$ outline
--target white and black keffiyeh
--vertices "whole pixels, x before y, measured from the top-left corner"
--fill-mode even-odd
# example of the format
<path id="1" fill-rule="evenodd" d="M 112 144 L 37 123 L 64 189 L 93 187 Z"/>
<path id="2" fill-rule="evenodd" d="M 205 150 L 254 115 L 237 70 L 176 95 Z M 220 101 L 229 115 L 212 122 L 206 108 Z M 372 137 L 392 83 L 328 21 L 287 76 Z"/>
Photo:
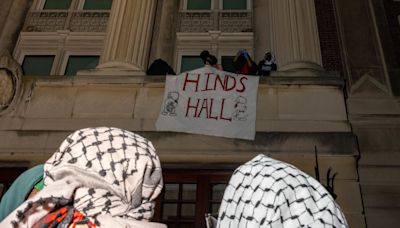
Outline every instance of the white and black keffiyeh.
<path id="1" fill-rule="evenodd" d="M 151 142 L 145 138 L 131 132 L 117 128 L 102 127 L 98 128 L 90 128 L 79 130 L 68 136 L 55 153 L 44 165 L 44 187 L 42 191 L 19 207 L 0 224 L 1 228 L 5 224 L 21 227 L 30 227 L 53 208 L 64 205 L 73 205 L 74 209 L 82 213 L 93 222 L 99 226 L 104 227 L 165 227 L 164 225 L 149 222 L 153 215 L 154 201 L 161 191 L 162 187 L 162 174 L 159 159 Z"/>
<path id="2" fill-rule="evenodd" d="M 291 165 L 270 158 L 264 155 L 259 155 L 236 170 L 232 176 L 223 196 L 223 200 L 220 207 L 217 227 L 222 228 L 240 228 L 238 227 L 255 228 L 261 227 L 276 228 L 281 227 L 288 228 L 301 227 L 324 228 L 343 228 L 348 227 L 346 220 L 340 208 L 331 196 L 321 184 L 313 178 Z"/>

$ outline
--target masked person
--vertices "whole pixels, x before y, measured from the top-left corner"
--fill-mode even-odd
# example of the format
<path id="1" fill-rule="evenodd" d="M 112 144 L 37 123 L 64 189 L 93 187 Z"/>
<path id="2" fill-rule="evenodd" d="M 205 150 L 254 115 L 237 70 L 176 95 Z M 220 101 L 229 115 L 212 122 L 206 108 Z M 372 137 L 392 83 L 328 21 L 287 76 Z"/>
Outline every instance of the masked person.
<path id="1" fill-rule="evenodd" d="M 218 62 L 217 58 L 213 55 L 210 54 L 209 51 L 205 50 L 200 53 L 200 57 L 205 65 L 208 65 L 213 67 L 219 70 L 223 70 L 222 67 Z"/>
<path id="2" fill-rule="evenodd" d="M 258 67 L 258 75 L 263 76 L 270 76 L 271 72 L 272 71 L 276 71 L 277 69 L 277 65 L 271 53 L 269 52 L 267 52 L 264 57 L 264 59 L 259 62 Z"/>
<path id="3" fill-rule="evenodd" d="M 236 73 L 240 74 L 249 75 L 256 75 L 257 71 L 257 66 L 255 62 L 252 59 L 249 53 L 244 49 L 242 49 L 238 51 L 233 61 L 233 64 L 236 70 Z"/>
<path id="4" fill-rule="evenodd" d="M 165 225 L 151 222 L 154 210 L 155 200 L 162 188 L 162 175 L 159 159 L 151 142 L 143 137 L 128 131 L 116 128 L 101 127 L 78 130 L 66 138 L 60 147 L 44 165 L 44 187 L 39 193 L 26 201 L 0 223 L 0 227 L 74 227 L 78 225 L 82 227 L 100 227 L 165 228 Z"/>
<path id="5" fill-rule="evenodd" d="M 330 228 L 347 228 L 348 226 L 345 218 L 340 208 L 325 188 L 316 180 L 293 166 L 283 162 L 272 159 L 264 155 L 259 155 L 235 170 L 225 191 L 219 212 L 217 228 L 243 228 L 247 227 L 256 228 L 291 228 L 295 227 Z"/>

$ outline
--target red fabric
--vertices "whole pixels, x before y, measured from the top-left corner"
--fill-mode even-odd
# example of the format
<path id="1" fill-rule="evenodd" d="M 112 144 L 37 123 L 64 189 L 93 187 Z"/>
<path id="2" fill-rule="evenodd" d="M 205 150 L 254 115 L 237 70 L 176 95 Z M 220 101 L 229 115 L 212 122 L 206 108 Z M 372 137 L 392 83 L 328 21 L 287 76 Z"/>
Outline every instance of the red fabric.
<path id="1" fill-rule="evenodd" d="M 248 75 L 249 73 L 249 67 L 247 63 L 247 61 L 240 70 L 241 73 L 245 75 Z"/>
<path id="2" fill-rule="evenodd" d="M 48 214 L 39 221 L 34 227 L 57 227 L 57 225 L 63 221 L 67 217 L 68 213 L 68 207 L 63 207 L 53 212 Z M 75 211 L 74 210 L 72 220 L 68 223 L 74 228 L 79 224 L 80 225 L 86 225 L 89 227 L 96 227 L 96 224 L 93 223 L 88 220 L 81 212 Z"/>

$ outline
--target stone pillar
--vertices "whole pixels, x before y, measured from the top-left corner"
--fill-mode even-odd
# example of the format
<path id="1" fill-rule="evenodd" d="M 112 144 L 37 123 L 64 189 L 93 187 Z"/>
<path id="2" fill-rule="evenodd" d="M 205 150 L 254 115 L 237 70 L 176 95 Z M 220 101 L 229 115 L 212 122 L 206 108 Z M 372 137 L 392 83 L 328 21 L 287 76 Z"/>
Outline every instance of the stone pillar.
<path id="1" fill-rule="evenodd" d="M 31 5 L 31 0 L 1 0 L 0 7 L 1 10 L 0 15 L 0 55 L 7 53 L 12 54 L 20 32 L 25 20 L 26 14 L 29 9 Z"/>
<path id="2" fill-rule="evenodd" d="M 102 73 L 112 72 L 113 74 L 128 75 L 144 75 L 147 67 L 150 50 L 150 46 L 153 27 L 154 16 L 156 5 L 156 0 L 114 0 L 112 6 L 110 18 L 108 24 L 103 53 L 101 56 L 97 72 Z"/>
<path id="3" fill-rule="evenodd" d="M 254 60 L 257 60 L 257 62 L 264 58 L 265 52 L 272 51 L 271 44 L 271 30 L 270 25 L 271 21 L 269 15 L 269 1 L 263 0 L 253 0 L 253 7 L 254 29 Z"/>
<path id="4" fill-rule="evenodd" d="M 271 45 L 276 56 L 279 71 L 286 71 L 304 73 L 304 70 L 310 72 L 323 71 L 319 38 L 314 0 L 269 0 L 270 5 L 271 35 Z"/>
<path id="5" fill-rule="evenodd" d="M 153 33 L 153 38 L 151 48 L 150 63 L 156 59 L 161 58 L 172 66 L 174 58 L 176 38 L 175 34 L 176 30 L 176 24 L 179 9 L 180 1 L 178 0 L 158 0 L 157 12 L 155 25 Z"/>

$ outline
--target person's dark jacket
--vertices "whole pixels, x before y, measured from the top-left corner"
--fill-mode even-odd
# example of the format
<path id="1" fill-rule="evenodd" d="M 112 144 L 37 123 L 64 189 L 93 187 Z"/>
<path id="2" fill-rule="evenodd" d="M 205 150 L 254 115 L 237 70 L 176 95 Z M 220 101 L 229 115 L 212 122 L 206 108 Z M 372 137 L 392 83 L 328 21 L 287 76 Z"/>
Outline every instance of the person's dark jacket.
<path id="1" fill-rule="evenodd" d="M 241 70 L 245 64 L 249 64 L 247 62 L 247 60 L 243 54 L 241 54 L 233 63 L 234 66 L 236 70 L 236 73 L 246 74 L 245 72 L 241 72 Z M 248 66 L 248 75 L 256 75 L 257 71 L 257 65 L 250 57 L 251 66 Z"/>
<path id="2" fill-rule="evenodd" d="M 277 70 L 277 66 L 275 62 L 266 63 L 266 60 L 261 60 L 258 65 L 258 75 L 263 76 L 269 76 L 271 72 L 271 71 L 275 71 Z"/>

